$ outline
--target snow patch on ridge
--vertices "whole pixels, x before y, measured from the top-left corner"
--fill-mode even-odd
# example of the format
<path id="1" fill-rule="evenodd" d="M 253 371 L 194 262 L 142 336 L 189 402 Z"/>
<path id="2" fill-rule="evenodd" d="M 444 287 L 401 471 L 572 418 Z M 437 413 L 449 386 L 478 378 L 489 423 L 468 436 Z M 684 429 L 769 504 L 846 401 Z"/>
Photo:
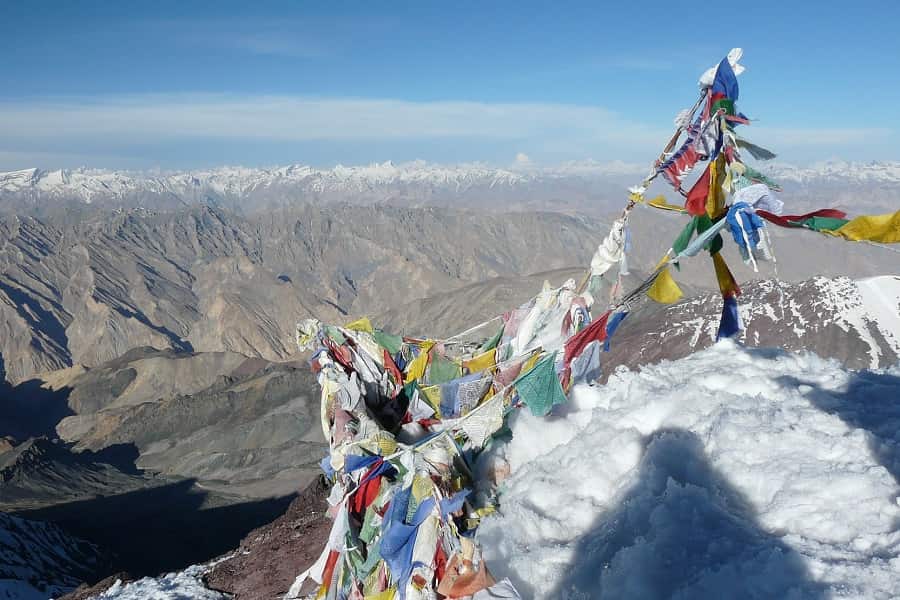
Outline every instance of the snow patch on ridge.
<path id="1" fill-rule="evenodd" d="M 858 289 L 862 303 L 868 315 L 877 323 L 878 327 L 893 350 L 900 356 L 900 276 L 882 276 L 857 281 Z"/>
<path id="2" fill-rule="evenodd" d="M 209 565 L 205 566 L 194 565 L 180 572 L 170 573 L 158 578 L 147 577 L 127 584 L 118 581 L 106 591 L 94 597 L 94 600 L 178 600 L 182 599 L 203 600 L 225 600 L 229 596 L 207 589 L 202 582 L 202 575 L 209 569 Z"/>
<path id="3" fill-rule="evenodd" d="M 892 364 L 900 351 L 900 276 L 873 277 L 860 282 L 844 277 L 832 278 L 816 277 L 803 282 L 791 283 L 774 280 L 755 281 L 745 286 L 744 293 L 738 300 L 739 312 L 745 327 L 740 336 L 740 341 L 757 345 L 778 345 L 791 351 L 816 346 L 823 352 L 832 351 L 866 358 L 854 364 L 871 368 Z M 691 350 L 706 347 L 715 340 L 720 318 L 721 297 L 717 293 L 709 292 L 664 308 L 661 317 L 653 327 L 661 339 L 682 340 Z M 638 338 L 634 343 L 646 343 Z"/>

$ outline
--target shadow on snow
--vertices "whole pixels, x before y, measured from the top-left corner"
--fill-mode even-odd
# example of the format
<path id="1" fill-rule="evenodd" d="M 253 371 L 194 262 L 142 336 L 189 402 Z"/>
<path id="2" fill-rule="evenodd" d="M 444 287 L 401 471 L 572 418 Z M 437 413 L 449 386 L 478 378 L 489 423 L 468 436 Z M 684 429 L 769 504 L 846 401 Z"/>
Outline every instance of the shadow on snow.
<path id="1" fill-rule="evenodd" d="M 760 598 L 825 598 L 825 589 L 812 579 L 801 556 L 778 537 L 763 530 L 757 522 L 749 502 L 711 465 L 697 436 L 687 430 L 663 429 L 647 437 L 637 479 L 613 509 L 599 516 L 591 530 L 578 540 L 574 553 L 576 560 L 549 598 Z"/>

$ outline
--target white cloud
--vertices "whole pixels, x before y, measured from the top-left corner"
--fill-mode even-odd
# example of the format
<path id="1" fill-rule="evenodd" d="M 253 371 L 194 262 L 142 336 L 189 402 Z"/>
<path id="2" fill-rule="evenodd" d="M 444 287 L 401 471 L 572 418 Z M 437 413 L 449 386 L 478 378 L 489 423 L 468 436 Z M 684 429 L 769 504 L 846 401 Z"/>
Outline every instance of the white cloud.
<path id="1" fill-rule="evenodd" d="M 8 102 L 0 104 L 0 135 L 7 137 L 65 139 L 86 137 L 113 141 L 191 138 L 225 138 L 281 141 L 458 138 L 516 139 L 569 139 L 585 142 L 634 145 L 657 142 L 666 132 L 628 120 L 602 107 L 538 103 L 489 103 L 458 101 L 417 102 L 389 99 L 315 98 L 280 96 L 150 95 L 94 99 L 72 99 L 30 102 Z"/>
<path id="2" fill-rule="evenodd" d="M 528 155 L 515 158 L 519 164 L 526 158 L 540 163 L 585 159 L 642 161 L 654 156 L 671 133 L 668 127 L 630 119 L 600 106 L 551 103 L 498 103 L 448 100 L 428 102 L 388 99 L 323 98 L 292 96 L 254 96 L 195 94 L 162 94 L 88 98 L 68 98 L 0 101 L 0 138 L 7 153 L 75 153 L 95 156 L 92 164 L 106 164 L 101 156 L 133 155 L 153 164 L 166 157 L 166 148 L 176 149 L 186 143 L 244 142 L 257 148 L 306 143 L 315 158 L 317 145 L 324 143 L 334 148 L 352 149 L 364 145 L 381 148 L 370 153 L 373 159 L 398 158 L 385 154 L 402 145 L 405 153 L 433 160 L 447 160 L 441 148 L 455 147 L 455 160 L 476 160 L 514 154 L 521 148 L 529 148 Z M 752 126 L 741 133 L 791 160 L 816 160 L 855 148 L 854 155 L 888 144 L 892 131 L 876 128 L 786 128 Z M 249 150 L 247 156 L 231 153 L 239 161 L 255 161 Z M 283 161 L 294 161 L 294 156 L 284 155 Z"/>

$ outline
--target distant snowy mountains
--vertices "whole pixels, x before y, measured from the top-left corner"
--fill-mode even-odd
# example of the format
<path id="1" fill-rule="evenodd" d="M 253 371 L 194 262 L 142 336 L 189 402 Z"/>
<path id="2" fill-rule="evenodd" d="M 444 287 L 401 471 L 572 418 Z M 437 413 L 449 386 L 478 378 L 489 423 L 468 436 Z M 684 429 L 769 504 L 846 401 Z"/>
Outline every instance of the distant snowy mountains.
<path id="1" fill-rule="evenodd" d="M 206 170 L 171 172 L 136 172 L 95 169 L 47 170 L 36 168 L 0 173 L 0 208 L 18 208 L 63 201 L 117 206 L 163 208 L 197 203 L 221 205 L 248 210 L 305 201 L 380 202 L 405 205 L 445 204 L 451 201 L 465 206 L 482 207 L 485 200 L 498 202 L 504 208 L 578 208 L 590 202 L 590 206 L 606 208 L 602 200 L 621 199 L 626 187 L 640 180 L 648 167 L 624 162 L 574 162 L 552 167 L 541 167 L 524 162 L 505 169 L 481 164 L 441 165 L 416 161 L 399 164 L 390 162 L 360 166 L 339 166 L 323 169 L 300 165 L 266 168 L 223 167 Z M 887 205 L 900 189 L 900 162 L 851 163 L 837 161 L 802 167 L 779 164 L 764 165 L 764 171 L 792 191 L 821 195 L 822 189 L 866 191 L 873 186 L 892 193 L 882 201 L 877 196 L 873 201 Z"/>
<path id="2" fill-rule="evenodd" d="M 293 200 L 368 200 L 425 203 L 433 199 L 482 195 L 496 196 L 511 192 L 519 193 L 545 185 L 562 186 L 576 181 L 582 185 L 593 180 L 634 180 L 646 170 L 623 162 L 603 163 L 573 163 L 550 169 L 523 166 L 512 169 L 498 168 L 477 164 L 446 166 L 418 161 L 400 164 L 389 162 L 364 166 L 336 166 L 325 170 L 303 165 L 263 168 L 224 167 L 207 170 L 160 173 L 80 169 L 47 171 L 36 168 L 0 173 L 0 199 L 39 200 L 75 200 L 87 203 L 112 203 L 133 204 L 152 199 L 185 203 L 267 200 L 274 198 Z"/>
<path id="3" fill-rule="evenodd" d="M 808 167 L 798 167 L 781 164 L 773 164 L 765 171 L 781 183 L 790 183 L 807 184 L 819 182 L 862 183 L 892 184 L 900 186 L 900 162 L 890 161 L 875 161 L 866 163 L 841 161 L 828 161 L 814 164 Z"/>

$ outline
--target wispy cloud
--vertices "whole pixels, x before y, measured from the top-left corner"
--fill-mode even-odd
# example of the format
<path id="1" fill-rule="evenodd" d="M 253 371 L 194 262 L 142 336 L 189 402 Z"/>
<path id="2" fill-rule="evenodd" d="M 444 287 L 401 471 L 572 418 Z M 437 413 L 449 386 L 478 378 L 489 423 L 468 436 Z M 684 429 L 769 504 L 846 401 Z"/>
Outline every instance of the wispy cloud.
<path id="1" fill-rule="evenodd" d="M 216 43 L 256 55 L 265 56 L 280 56 L 294 58 L 319 58 L 329 55 L 332 50 L 319 41 L 311 41 L 307 39 L 298 39 L 297 35 L 280 32 L 262 32 L 260 33 L 238 34 L 230 36 L 220 36 L 216 39 Z"/>
<path id="2" fill-rule="evenodd" d="M 573 140 L 632 145 L 657 141 L 665 132 L 625 118 L 603 107 L 545 103 L 492 103 L 457 101 L 416 102 L 392 99 L 315 98 L 283 96 L 149 95 L 110 98 L 0 103 L 0 136 L 59 139 L 86 137 L 108 139 L 157 140 L 184 138 L 220 138 L 269 140 L 278 141 L 457 138 Z"/>
<path id="3" fill-rule="evenodd" d="M 397 99 L 323 98 L 288 96 L 260 96 L 175 94 L 171 95 L 141 95 L 95 98 L 72 98 L 0 101 L 0 136 L 8 158 L 14 153 L 74 153 L 101 156 L 132 155 L 153 164 L 189 143 L 202 150 L 228 146 L 232 156 L 252 164 L 260 153 L 292 160 L 288 147 L 302 144 L 307 155 L 316 156 L 316 148 L 327 148 L 341 160 L 341 152 L 353 153 L 364 146 L 383 158 L 396 158 L 390 150 L 402 147 L 405 154 L 430 160 L 445 161 L 450 148 L 456 160 L 494 160 L 501 155 L 508 161 L 520 151 L 539 163 L 584 159 L 641 161 L 653 156 L 672 132 L 667 125 L 637 121 L 600 106 L 553 103 L 517 103 L 454 101 L 417 102 Z M 888 145 L 892 131 L 878 128 L 782 128 L 770 126 L 747 128 L 746 136 L 792 160 L 815 160 L 852 150 L 851 157 L 870 150 L 873 144 Z M 99 158 L 88 162 L 102 167 L 104 161 Z M 241 155 L 236 148 L 248 148 Z"/>

